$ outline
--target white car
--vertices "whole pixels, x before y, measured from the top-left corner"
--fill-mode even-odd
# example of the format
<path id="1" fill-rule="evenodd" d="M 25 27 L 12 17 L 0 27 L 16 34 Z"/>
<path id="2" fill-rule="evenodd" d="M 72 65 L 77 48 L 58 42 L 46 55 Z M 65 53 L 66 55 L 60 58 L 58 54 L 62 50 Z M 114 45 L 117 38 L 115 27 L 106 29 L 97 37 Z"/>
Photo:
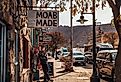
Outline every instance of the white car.
<path id="1" fill-rule="evenodd" d="M 69 55 L 71 53 L 69 52 L 63 52 L 62 56 L 64 57 Z"/>
<path id="2" fill-rule="evenodd" d="M 83 52 L 79 51 L 73 51 L 74 65 L 76 63 L 86 65 L 86 58 Z"/>

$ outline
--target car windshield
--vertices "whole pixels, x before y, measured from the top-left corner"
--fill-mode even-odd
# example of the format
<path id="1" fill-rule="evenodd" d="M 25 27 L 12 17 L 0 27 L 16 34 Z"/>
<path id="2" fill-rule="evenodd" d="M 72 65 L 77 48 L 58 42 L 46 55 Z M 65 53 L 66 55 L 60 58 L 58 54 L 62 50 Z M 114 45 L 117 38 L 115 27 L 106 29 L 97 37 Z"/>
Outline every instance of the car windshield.
<path id="1" fill-rule="evenodd" d="M 85 55 L 92 55 L 92 53 L 85 53 Z"/>
<path id="2" fill-rule="evenodd" d="M 73 55 L 84 55 L 81 53 L 73 53 Z"/>
<path id="3" fill-rule="evenodd" d="M 63 48 L 62 51 L 64 52 L 68 52 L 67 48 Z"/>
<path id="4" fill-rule="evenodd" d="M 101 58 L 106 58 L 106 56 L 110 55 L 107 53 L 100 53 L 96 55 L 98 56 L 96 57 Z"/>
<path id="5" fill-rule="evenodd" d="M 99 53 L 97 54 L 97 58 L 110 58 L 110 54 L 112 54 L 112 59 L 115 60 L 117 53 L 118 52 L 112 52 L 110 53 L 106 52 L 102 52 L 104 53 Z"/>

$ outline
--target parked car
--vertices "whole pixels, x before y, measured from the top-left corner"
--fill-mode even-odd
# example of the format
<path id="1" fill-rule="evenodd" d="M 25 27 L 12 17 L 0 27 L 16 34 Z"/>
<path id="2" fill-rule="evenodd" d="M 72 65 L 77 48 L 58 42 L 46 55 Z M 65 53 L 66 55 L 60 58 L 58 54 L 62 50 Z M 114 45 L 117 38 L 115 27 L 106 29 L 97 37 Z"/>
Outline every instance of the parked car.
<path id="1" fill-rule="evenodd" d="M 115 72 L 114 74 L 115 66 L 115 59 L 117 54 L 117 50 L 101 50 L 103 51 L 99 51 L 97 54 L 97 59 L 96 57 L 97 62 L 97 66 L 99 73 L 100 77 L 105 76 L 106 77 L 113 78 L 111 79 L 115 80 Z"/>
<path id="2" fill-rule="evenodd" d="M 79 51 L 73 51 L 74 64 L 77 64 L 75 63 L 86 65 L 86 58 L 83 52 Z"/>
<path id="3" fill-rule="evenodd" d="M 69 52 L 63 52 L 62 56 L 64 57 L 69 55 L 71 53 Z"/>
<path id="4" fill-rule="evenodd" d="M 86 58 L 86 62 L 89 63 L 93 63 L 93 53 L 91 52 L 85 52 L 85 54 L 84 54 Z"/>
<path id="5" fill-rule="evenodd" d="M 63 57 L 68 55 L 69 53 L 67 48 L 61 47 L 63 48 L 60 48 L 57 52 L 57 56 L 59 59 Z"/>

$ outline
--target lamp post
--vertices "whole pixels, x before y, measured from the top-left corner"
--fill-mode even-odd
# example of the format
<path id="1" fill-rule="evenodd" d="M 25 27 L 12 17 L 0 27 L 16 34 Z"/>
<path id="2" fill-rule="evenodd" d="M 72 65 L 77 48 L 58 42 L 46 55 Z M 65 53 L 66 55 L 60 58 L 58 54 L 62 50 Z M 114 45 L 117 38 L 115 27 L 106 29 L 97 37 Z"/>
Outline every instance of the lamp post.
<path id="1" fill-rule="evenodd" d="M 71 10 L 70 15 L 70 30 L 71 28 L 70 33 L 71 31 L 70 36 L 70 44 L 71 52 L 70 50 L 71 58 L 71 70 L 69 71 L 73 71 L 73 30 L 72 21 L 73 17 L 72 16 L 72 1 L 74 0 L 70 0 L 70 6 Z"/>
<path id="2" fill-rule="evenodd" d="M 93 13 L 92 11 L 93 19 L 93 72 L 91 77 L 90 78 L 90 82 L 100 82 L 100 79 L 98 75 L 97 71 L 96 67 L 97 69 L 96 60 L 96 54 L 97 56 L 96 51 L 96 35 L 95 28 L 96 24 L 95 19 L 95 0 L 93 0 L 92 5 L 93 3 Z"/>
<path id="3" fill-rule="evenodd" d="M 96 33 L 95 28 L 96 24 L 95 19 L 95 0 L 92 0 L 92 6 L 93 10 L 92 8 L 92 13 L 82 13 L 85 14 L 92 14 L 93 18 L 93 72 L 91 77 L 90 78 L 90 82 L 100 82 L 100 79 L 97 72 L 96 58 L 97 53 L 96 55 Z M 84 17 L 80 17 L 80 18 L 81 19 L 76 21 L 82 23 L 86 22 L 84 20 Z M 82 22 L 82 21 L 83 21 L 84 22 Z"/>

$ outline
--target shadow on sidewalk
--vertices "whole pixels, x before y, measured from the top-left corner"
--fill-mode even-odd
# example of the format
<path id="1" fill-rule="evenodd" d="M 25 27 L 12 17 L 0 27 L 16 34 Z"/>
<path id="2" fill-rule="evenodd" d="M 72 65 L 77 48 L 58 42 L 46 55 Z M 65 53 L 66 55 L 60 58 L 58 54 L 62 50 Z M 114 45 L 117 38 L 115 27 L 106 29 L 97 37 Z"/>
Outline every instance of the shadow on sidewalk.
<path id="1" fill-rule="evenodd" d="M 66 70 L 62 70 L 57 72 L 56 71 L 57 75 L 54 77 L 52 78 L 56 78 L 67 74 L 71 72 L 64 71 Z M 41 75 L 40 79 L 44 79 L 43 75 L 42 77 Z"/>
<path id="2" fill-rule="evenodd" d="M 55 72 L 59 74 L 53 78 L 55 78 L 65 75 L 69 73 L 71 73 L 64 70 L 61 71 Z"/>

